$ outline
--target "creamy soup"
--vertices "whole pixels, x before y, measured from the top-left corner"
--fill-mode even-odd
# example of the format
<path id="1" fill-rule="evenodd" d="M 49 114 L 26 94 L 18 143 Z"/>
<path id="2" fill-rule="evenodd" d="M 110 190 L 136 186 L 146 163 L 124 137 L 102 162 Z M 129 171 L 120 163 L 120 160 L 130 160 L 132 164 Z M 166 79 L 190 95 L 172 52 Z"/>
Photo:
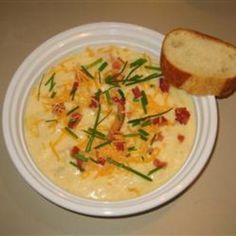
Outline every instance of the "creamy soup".
<path id="1" fill-rule="evenodd" d="M 113 46 L 94 48 L 88 48 L 77 54 L 65 58 L 47 70 L 29 94 L 25 110 L 24 125 L 25 137 L 29 152 L 40 171 L 54 183 L 63 189 L 77 196 L 90 199 L 114 201 L 135 198 L 156 189 L 168 181 L 182 167 L 190 152 L 194 141 L 196 123 L 194 105 L 191 97 L 183 91 L 173 88 L 163 79 L 158 62 L 158 58 L 154 58 L 146 53 L 123 47 Z"/>

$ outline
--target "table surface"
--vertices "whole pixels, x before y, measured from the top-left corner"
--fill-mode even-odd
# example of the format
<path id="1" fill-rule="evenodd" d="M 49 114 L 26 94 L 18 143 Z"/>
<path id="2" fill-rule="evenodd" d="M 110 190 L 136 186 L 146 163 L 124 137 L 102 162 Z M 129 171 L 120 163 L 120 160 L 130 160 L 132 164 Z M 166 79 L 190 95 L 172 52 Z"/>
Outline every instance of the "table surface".
<path id="1" fill-rule="evenodd" d="M 226 99 L 217 99 L 219 114 L 219 126 L 217 140 L 209 162 L 207 166 L 194 184 L 178 198 L 162 208 L 136 216 L 114 219 L 95 218 L 76 214 L 61 208 L 46 200 L 29 187 L 18 173 L 10 160 L 9 155 L 4 144 L 2 129 L 0 135 L 0 206 L 0 235 L 120 235 L 217 235 L 236 234 L 236 153 L 234 148 L 236 135 L 236 93 Z M 147 0 L 137 1 L 51 1 L 0 1 L 0 77 L 1 81 L 0 88 L 0 104 L 2 109 L 5 92 L 13 74 L 24 58 L 36 47 L 50 37 L 67 29 L 87 23 L 105 21 L 113 21 L 137 24 L 156 30 L 164 34 L 175 27 L 188 27 L 219 37 L 236 45 L 236 1 L 197 1 L 191 0 L 187 1 L 153 1 Z"/>

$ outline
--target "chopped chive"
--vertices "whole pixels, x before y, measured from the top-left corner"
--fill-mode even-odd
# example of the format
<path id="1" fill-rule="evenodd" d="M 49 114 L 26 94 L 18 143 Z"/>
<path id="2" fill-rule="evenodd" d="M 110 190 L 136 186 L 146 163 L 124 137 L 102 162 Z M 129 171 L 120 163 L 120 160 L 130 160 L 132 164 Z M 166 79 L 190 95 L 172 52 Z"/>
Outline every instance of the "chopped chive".
<path id="1" fill-rule="evenodd" d="M 44 77 L 44 75 L 43 75 L 40 81 L 38 88 L 37 98 L 39 102 L 40 98 L 41 88 Z"/>
<path id="2" fill-rule="evenodd" d="M 77 139 L 78 139 L 78 137 L 70 128 L 66 127 L 64 129 L 73 137 Z"/>
<path id="3" fill-rule="evenodd" d="M 142 129 L 139 129 L 138 131 L 140 135 L 145 136 L 149 136 L 149 133 Z"/>
<path id="4" fill-rule="evenodd" d="M 100 121 L 99 120 L 97 125 L 99 125 L 110 115 L 112 111 L 110 110 Z"/>
<path id="5" fill-rule="evenodd" d="M 147 60 L 142 58 L 140 58 L 130 64 L 130 68 L 133 68 L 128 74 L 124 80 L 123 79 L 123 83 L 127 83 L 125 82 L 129 81 L 130 76 L 132 75 L 134 71 L 135 71 L 145 63 L 146 63 Z"/>
<path id="6" fill-rule="evenodd" d="M 74 112 L 75 111 L 80 107 L 78 106 L 77 106 L 73 108 L 66 113 L 67 116 Z"/>
<path id="7" fill-rule="evenodd" d="M 111 90 L 112 89 L 118 87 L 116 86 L 112 86 L 107 89 L 103 91 L 102 92 L 102 93 L 106 93 L 106 92 Z"/>
<path id="8" fill-rule="evenodd" d="M 49 92 L 51 92 L 56 84 L 54 81 L 54 78 L 56 73 L 53 73 L 49 79 L 48 79 L 44 85 L 46 86 L 49 85 Z"/>
<path id="9" fill-rule="evenodd" d="M 140 66 L 147 62 L 147 60 L 143 58 L 140 58 L 136 60 L 130 64 L 131 69 L 133 67 Z"/>
<path id="10" fill-rule="evenodd" d="M 100 83 L 102 83 L 101 78 L 101 74 L 99 70 L 98 75 L 99 84 Z"/>
<path id="11" fill-rule="evenodd" d="M 147 111 L 147 106 L 148 102 L 146 94 L 144 90 L 143 89 L 141 93 L 142 95 L 141 100 L 141 104 L 144 112 L 146 115 Z"/>
<path id="12" fill-rule="evenodd" d="M 124 70 L 128 62 L 126 62 L 120 72 L 116 74 L 112 75 L 108 75 L 105 79 L 105 83 L 112 85 L 116 87 L 118 86 L 118 82 L 119 82 L 121 81 L 117 81 L 116 78 L 123 73 Z"/>
<path id="13" fill-rule="evenodd" d="M 54 81 L 54 78 L 56 73 L 53 73 L 49 79 L 48 79 L 44 85 L 46 85 L 44 86 L 50 85 L 49 88 L 49 92 L 51 92 L 56 84 Z"/>
<path id="14" fill-rule="evenodd" d="M 133 72 L 139 68 L 139 66 L 138 66 L 134 68 L 128 73 L 128 74 L 123 81 L 123 85 L 124 84 L 128 81 L 129 81 L 129 79 Z"/>
<path id="15" fill-rule="evenodd" d="M 103 140 L 107 140 L 106 136 L 104 134 L 102 135 L 99 134 L 97 130 L 93 131 L 85 130 L 81 130 L 91 136 L 95 136 L 93 137 L 98 138 Z"/>
<path id="16" fill-rule="evenodd" d="M 89 161 L 89 158 L 84 156 L 85 155 L 83 155 L 79 153 L 76 154 L 72 157 L 74 157 L 79 160 L 85 161 L 85 162 Z"/>
<path id="17" fill-rule="evenodd" d="M 57 122 L 59 120 L 55 119 L 48 119 L 50 120 L 45 120 L 45 122 Z"/>
<path id="18" fill-rule="evenodd" d="M 144 99 L 144 104 L 147 105 L 148 103 L 147 95 L 146 94 L 144 90 L 140 93 L 142 94 L 143 101 Z"/>
<path id="19" fill-rule="evenodd" d="M 96 149 L 98 149 L 102 147 L 111 143 L 113 141 L 109 140 L 107 141 L 102 143 L 94 147 Z"/>
<path id="20" fill-rule="evenodd" d="M 87 69 L 88 69 L 97 65 L 103 61 L 103 58 L 100 58 L 91 63 L 84 67 Z"/>
<path id="21" fill-rule="evenodd" d="M 108 63 L 107 62 L 103 62 L 98 69 L 99 72 L 102 72 L 108 65 Z"/>
<path id="22" fill-rule="evenodd" d="M 153 144 L 155 140 L 157 135 L 155 134 L 154 134 L 150 142 L 150 145 L 154 145 Z"/>
<path id="23" fill-rule="evenodd" d="M 129 152 L 137 150 L 138 149 L 134 146 L 130 146 L 132 147 L 128 147 L 128 149 L 127 149 Z"/>
<path id="24" fill-rule="evenodd" d="M 79 153 L 75 155 L 74 158 L 78 159 L 76 160 L 81 160 L 87 162 L 87 161 L 91 161 L 97 164 L 98 164 L 96 160 L 91 157 L 87 157 Z M 84 169 L 78 165 L 77 166 L 74 162 L 70 162 L 70 164 L 76 167 L 82 171 L 84 171 Z"/>
<path id="25" fill-rule="evenodd" d="M 89 157 L 89 160 L 97 164 L 99 163 L 94 159 L 91 157 Z"/>
<path id="26" fill-rule="evenodd" d="M 56 93 L 57 92 L 53 91 L 50 97 L 50 98 L 54 98 L 56 94 Z"/>
<path id="27" fill-rule="evenodd" d="M 75 95 L 78 89 L 79 84 L 78 81 L 74 81 L 74 82 L 71 89 L 70 94 L 72 100 L 74 100 Z"/>
<path id="28" fill-rule="evenodd" d="M 126 138 L 131 137 L 139 136 L 139 134 L 137 133 L 132 133 L 128 134 L 123 134 L 123 137 L 128 137 Z"/>
<path id="29" fill-rule="evenodd" d="M 110 85 L 116 86 L 117 84 L 118 83 L 114 80 L 115 78 L 111 75 L 109 75 L 104 79 L 105 83 L 106 83 Z"/>
<path id="30" fill-rule="evenodd" d="M 141 127 L 145 127 L 151 125 L 152 123 L 152 121 L 150 120 L 145 120 L 141 125 Z"/>
<path id="31" fill-rule="evenodd" d="M 148 139 L 147 137 L 140 135 L 140 138 L 145 141 L 149 140 Z"/>
<path id="32" fill-rule="evenodd" d="M 89 78 L 94 79 L 94 76 L 92 75 L 91 74 L 86 68 L 85 66 L 81 65 L 81 71 L 86 74 Z"/>
<path id="33" fill-rule="evenodd" d="M 145 175 L 142 173 L 122 163 L 116 161 L 110 158 L 107 158 L 107 161 L 111 164 L 118 167 L 126 170 L 135 174 L 140 177 L 141 177 L 146 180 L 148 181 L 152 181 L 152 180 L 149 176 Z"/>
<path id="34" fill-rule="evenodd" d="M 129 79 L 131 75 L 132 75 L 134 71 L 138 69 L 140 66 L 137 66 L 133 68 L 126 77 L 123 81 L 123 85 L 124 84 L 127 82 L 129 82 Z M 135 82 L 137 80 L 136 78 Z M 134 81 L 134 78 L 133 79 Z"/>
<path id="35" fill-rule="evenodd" d="M 159 113 L 143 117 L 135 119 L 129 120 L 128 123 L 130 123 L 134 126 L 141 123 L 143 121 L 147 121 L 145 120 L 149 119 L 163 115 L 167 113 L 173 109 L 174 108 L 171 108 L 167 110 Z"/>
<path id="36" fill-rule="evenodd" d="M 147 175 L 149 176 L 161 169 L 163 168 L 161 167 L 157 167 L 149 171 Z"/>
<path id="37" fill-rule="evenodd" d="M 123 66 L 120 72 L 118 73 L 121 74 L 124 72 L 124 71 L 128 63 L 128 61 L 126 61 Z"/>
<path id="38" fill-rule="evenodd" d="M 93 132 L 90 136 L 87 144 L 85 150 L 87 152 L 91 151 L 93 142 L 95 137 L 94 133 Z M 97 130 L 96 129 L 98 125 L 99 120 L 101 111 L 101 105 L 99 104 L 97 113 L 93 128 L 93 130 Z"/>
<path id="39" fill-rule="evenodd" d="M 132 81 L 128 83 L 124 84 L 127 86 L 133 85 L 138 83 L 142 83 L 148 81 L 159 77 L 163 75 L 159 73 L 154 73 L 152 74 L 151 74 L 147 76 L 142 79 L 136 81 Z"/>
<path id="40" fill-rule="evenodd" d="M 140 134 L 140 138 L 145 141 L 149 140 L 148 139 L 149 133 L 142 129 L 139 129 L 138 132 Z"/>
<path id="41" fill-rule="evenodd" d="M 139 102 L 140 99 L 138 98 L 133 98 L 132 101 L 136 103 Z"/>
<path id="42" fill-rule="evenodd" d="M 49 79 L 48 79 L 44 85 L 46 86 L 53 81 L 56 73 L 54 72 Z"/>
<path id="43" fill-rule="evenodd" d="M 121 70 L 119 71 L 121 72 L 119 72 L 113 76 L 117 77 L 120 76 L 124 71 L 128 63 L 128 61 L 126 61 L 123 66 Z"/>
<path id="44" fill-rule="evenodd" d="M 71 161 L 69 163 L 73 166 L 80 170 L 82 173 L 84 170 L 84 169 L 75 163 Z"/>
<path id="45" fill-rule="evenodd" d="M 111 100 L 111 96 L 110 95 L 109 90 L 107 90 L 104 92 L 105 94 L 108 105 L 111 105 L 112 104 Z"/>
<path id="46" fill-rule="evenodd" d="M 121 82 L 116 80 L 116 76 L 114 75 L 108 75 L 104 80 L 106 84 L 112 85 L 114 87 L 119 87 L 119 83 L 119 82 Z"/>
<path id="47" fill-rule="evenodd" d="M 137 81 L 143 77 L 143 75 L 139 75 L 137 74 L 135 75 L 128 80 L 129 82 L 133 81 L 131 82 L 136 81 Z"/>
<path id="48" fill-rule="evenodd" d="M 150 66 L 146 65 L 148 66 L 143 66 L 147 69 L 154 70 L 161 71 L 161 68 L 156 66 Z"/>
<path id="49" fill-rule="evenodd" d="M 51 92 L 56 84 L 53 79 L 51 83 L 50 82 L 49 92 Z"/>
<path id="50" fill-rule="evenodd" d="M 86 162 L 91 161 L 97 164 L 97 161 L 91 157 L 87 157 L 80 153 L 78 153 L 72 157 L 76 158 L 77 160 L 81 160 Z"/>
<path id="51" fill-rule="evenodd" d="M 120 89 L 118 89 L 118 92 L 123 100 L 125 100 L 125 96 L 123 91 Z"/>
<path id="52" fill-rule="evenodd" d="M 99 89 L 95 92 L 95 96 L 98 100 L 99 99 L 99 95 L 100 96 L 102 92 L 101 89 Z"/>
<path id="53" fill-rule="evenodd" d="M 71 99 L 73 102 L 77 89 L 72 89 L 70 93 Z"/>
<path id="54" fill-rule="evenodd" d="M 127 122 L 132 124 L 132 126 L 136 126 L 140 124 L 141 121 L 137 120 L 131 120 L 133 121 L 129 121 Z"/>
<path id="55" fill-rule="evenodd" d="M 89 127 L 88 132 L 92 132 L 93 134 L 93 131 L 95 135 L 105 138 L 107 136 L 101 132 L 97 130 L 95 130 L 91 128 L 90 129 Z"/>
<path id="56" fill-rule="evenodd" d="M 77 167 L 79 166 L 75 165 L 77 164 L 71 161 L 69 163 L 75 167 L 79 168 Z"/>

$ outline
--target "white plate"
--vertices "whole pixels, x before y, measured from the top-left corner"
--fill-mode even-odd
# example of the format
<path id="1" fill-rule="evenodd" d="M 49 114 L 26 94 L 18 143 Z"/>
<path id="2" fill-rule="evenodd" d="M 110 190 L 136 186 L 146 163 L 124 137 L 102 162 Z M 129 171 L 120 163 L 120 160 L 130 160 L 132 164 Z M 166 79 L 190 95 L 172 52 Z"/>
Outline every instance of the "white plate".
<path id="1" fill-rule="evenodd" d="M 5 141 L 12 160 L 17 169 L 26 181 L 38 192 L 49 200 L 58 205 L 76 212 L 89 215 L 110 217 L 113 216 L 121 216 L 139 213 L 164 204 L 178 195 L 191 184 L 201 171 L 206 163 L 209 157 L 215 141 L 217 126 L 217 111 L 215 98 L 210 96 L 206 97 L 193 97 L 197 116 L 197 129 L 195 141 L 193 148 L 186 162 L 179 172 L 169 181 L 165 185 L 150 193 L 135 199 L 116 202 L 104 202 L 80 198 L 68 193 L 56 186 L 40 173 L 28 153 L 23 134 L 23 118 L 25 102 L 30 89 L 35 82 L 46 68 L 55 63 L 64 56 L 81 50 L 88 46 L 115 44 L 126 46 L 145 51 L 159 57 L 163 36 L 159 33 L 139 26 L 120 23 L 105 22 L 85 25 L 74 28 L 59 34 L 48 40 L 31 53 L 23 62 L 15 73 L 7 91 L 3 108 L 3 129 Z"/>

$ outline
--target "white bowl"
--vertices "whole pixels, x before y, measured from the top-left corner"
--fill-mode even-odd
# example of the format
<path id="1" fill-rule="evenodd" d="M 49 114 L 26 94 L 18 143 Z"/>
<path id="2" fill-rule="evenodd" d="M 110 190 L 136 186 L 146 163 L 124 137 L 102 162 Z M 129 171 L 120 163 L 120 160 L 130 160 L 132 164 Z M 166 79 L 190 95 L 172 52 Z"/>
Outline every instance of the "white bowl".
<path id="1" fill-rule="evenodd" d="M 163 35 L 156 32 L 139 26 L 120 23 L 105 22 L 103 23 L 97 23 L 80 26 L 59 34 L 48 40 L 31 53 L 24 61 L 15 73 L 7 91 L 3 108 L 3 129 L 5 141 L 12 160 L 17 169 L 26 181 L 38 192 L 49 200 L 58 205 L 76 212 L 96 216 L 103 216 L 107 217 L 128 215 L 142 212 L 161 205 L 172 199 L 188 187 L 199 174 L 208 160 L 215 141 L 217 129 L 217 111 L 215 98 L 211 96 L 197 97 L 193 97 L 197 119 L 197 130 L 194 145 L 190 154 L 184 165 L 178 173 L 165 184 L 156 190 L 145 195 L 134 199 L 117 202 L 104 202 L 80 198 L 64 191 L 50 181 L 40 172 L 35 164 L 32 160 L 26 146 L 23 133 L 23 121 L 24 109 L 27 96 L 32 86 L 40 76 L 44 70 L 64 56 L 81 50 L 88 46 L 114 44 L 122 45 L 149 52 L 155 56 L 159 56 Z"/>

